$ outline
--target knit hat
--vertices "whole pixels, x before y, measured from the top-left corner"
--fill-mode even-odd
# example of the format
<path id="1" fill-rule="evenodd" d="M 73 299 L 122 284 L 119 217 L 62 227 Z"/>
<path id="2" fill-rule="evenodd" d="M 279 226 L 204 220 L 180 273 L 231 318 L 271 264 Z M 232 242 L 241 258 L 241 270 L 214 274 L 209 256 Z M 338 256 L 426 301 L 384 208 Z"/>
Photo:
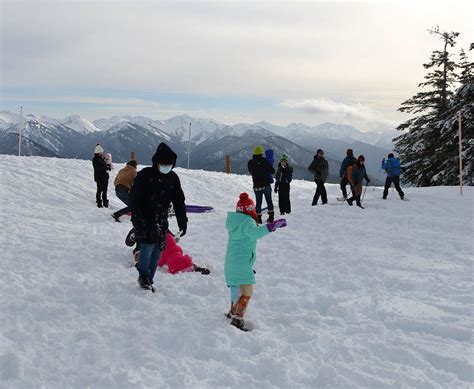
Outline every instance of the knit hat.
<path id="1" fill-rule="evenodd" d="M 239 199 L 236 206 L 236 212 L 244 213 L 245 214 L 251 216 L 254 220 L 257 217 L 256 212 L 255 204 L 252 199 L 251 199 L 247 193 L 244 192 L 240 194 Z"/>
<path id="2" fill-rule="evenodd" d="M 347 148 L 346 155 L 346 156 L 351 157 L 353 157 L 353 150 L 349 148 L 348 150 Z"/>
<path id="3" fill-rule="evenodd" d="M 388 158 L 393 158 L 394 156 L 394 154 L 393 153 L 389 153 L 388 156 Z"/>
<path id="4" fill-rule="evenodd" d="M 325 154 L 324 153 L 322 149 L 318 149 L 316 153 L 317 155 L 321 154 Z"/>
<path id="5" fill-rule="evenodd" d="M 365 161 L 365 159 L 364 155 L 359 155 L 358 159 L 356 160 L 360 162 L 362 161 Z"/>
<path id="6" fill-rule="evenodd" d="M 254 149 L 253 151 L 253 155 L 263 155 L 264 151 L 262 147 L 262 146 L 257 145 Z"/>
<path id="7" fill-rule="evenodd" d="M 95 148 L 95 149 L 94 153 L 97 154 L 103 153 L 104 151 L 104 150 L 99 143 L 98 143 Z"/>
<path id="8" fill-rule="evenodd" d="M 284 154 L 283 153 L 280 159 L 281 161 L 285 160 L 283 161 L 288 161 L 288 156 Z"/>

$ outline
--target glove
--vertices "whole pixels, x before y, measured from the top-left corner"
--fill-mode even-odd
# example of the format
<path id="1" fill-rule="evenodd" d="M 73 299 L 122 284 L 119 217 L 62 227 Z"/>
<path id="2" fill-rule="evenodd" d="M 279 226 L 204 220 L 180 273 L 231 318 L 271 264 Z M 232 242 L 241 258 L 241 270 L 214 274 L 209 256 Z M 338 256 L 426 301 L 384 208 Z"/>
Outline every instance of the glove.
<path id="1" fill-rule="evenodd" d="M 372 181 L 370 179 L 367 179 L 367 184 L 368 184 Z"/>
<path id="2" fill-rule="evenodd" d="M 382 161 L 383 164 L 385 162 L 385 158 L 383 158 Z"/>
<path id="3" fill-rule="evenodd" d="M 278 193 L 278 189 L 279 188 L 275 187 L 274 192 L 277 193 Z"/>
<path id="4" fill-rule="evenodd" d="M 187 224 L 186 224 L 180 228 L 180 237 L 182 237 L 186 234 L 187 228 Z"/>
<path id="5" fill-rule="evenodd" d="M 277 228 L 281 228 L 287 226 L 287 224 L 286 219 L 279 219 L 272 222 L 266 224 L 267 228 L 268 228 L 269 232 L 274 232 Z"/>

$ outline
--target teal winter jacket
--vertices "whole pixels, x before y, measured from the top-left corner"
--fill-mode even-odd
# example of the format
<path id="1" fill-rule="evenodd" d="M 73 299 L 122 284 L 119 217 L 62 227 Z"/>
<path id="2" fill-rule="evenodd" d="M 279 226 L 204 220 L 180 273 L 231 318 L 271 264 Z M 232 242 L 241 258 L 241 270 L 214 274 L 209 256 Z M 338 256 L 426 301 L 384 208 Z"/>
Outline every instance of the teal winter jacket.
<path id="1" fill-rule="evenodd" d="M 255 284 L 255 279 L 253 269 L 256 259 L 256 245 L 258 239 L 269 234 L 269 231 L 266 225 L 258 226 L 255 221 L 251 216 L 237 212 L 228 212 L 226 223 L 226 227 L 228 231 L 228 242 L 225 260 L 225 275 L 227 286 L 235 286 L 251 284 Z"/>

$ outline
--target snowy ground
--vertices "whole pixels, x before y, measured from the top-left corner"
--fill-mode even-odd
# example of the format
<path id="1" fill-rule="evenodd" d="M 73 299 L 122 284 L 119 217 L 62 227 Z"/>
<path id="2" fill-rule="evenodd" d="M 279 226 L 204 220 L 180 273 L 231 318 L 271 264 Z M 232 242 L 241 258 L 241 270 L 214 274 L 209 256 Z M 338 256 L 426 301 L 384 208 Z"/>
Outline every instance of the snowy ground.
<path id="1" fill-rule="evenodd" d="M 122 206 L 112 190 L 114 177 L 121 164 L 111 175 L 109 191 L 111 209 L 97 209 L 91 161 L 1 156 L 0 190 L 2 210 L 0 280 L 0 386 L 10 388 L 63 387 L 250 388 L 343 388 L 368 387 L 473 388 L 473 189 L 467 187 L 462 198 L 455 187 L 407 189 L 408 202 L 401 202 L 394 191 L 383 202 L 380 188 L 368 188 L 365 199 L 366 210 L 339 204 L 335 198 L 341 194 L 337 186 L 328 185 L 329 205 L 309 207 L 315 187 L 314 183 L 297 181 L 292 184 L 293 213 L 288 216 L 288 226 L 259 241 L 256 267 L 257 285 L 246 315 L 253 332 L 244 333 L 229 325 L 223 314 L 230 304 L 222 270 L 227 237 L 224 225 L 227 211 L 233 210 L 240 191 L 251 192 L 250 177 L 177 169 L 189 204 L 212 205 L 216 210 L 213 214 L 189 215 L 188 235 L 180 242 L 196 263 L 211 268 L 211 275 L 157 273 L 157 294 L 138 289 L 135 269 L 127 267 L 132 251 L 122 243 L 131 223 L 115 223 L 109 214 Z"/>

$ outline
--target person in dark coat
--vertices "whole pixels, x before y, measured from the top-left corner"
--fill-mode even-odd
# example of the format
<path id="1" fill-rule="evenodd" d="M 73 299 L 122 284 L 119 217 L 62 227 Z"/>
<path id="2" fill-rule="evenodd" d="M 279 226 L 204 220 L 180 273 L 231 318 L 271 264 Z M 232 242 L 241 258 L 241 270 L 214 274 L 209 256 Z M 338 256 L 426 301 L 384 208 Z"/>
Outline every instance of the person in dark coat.
<path id="1" fill-rule="evenodd" d="M 346 200 L 351 207 L 353 204 L 354 199 L 357 205 L 361 208 L 365 208 L 361 204 L 362 184 L 364 177 L 368 185 L 370 182 L 370 180 L 366 173 L 365 165 L 365 157 L 361 154 L 357 159 L 356 163 L 349 169 L 350 175 L 350 181 L 353 188 L 353 196 Z"/>
<path id="2" fill-rule="evenodd" d="M 316 154 L 308 169 L 314 176 L 315 181 L 317 186 L 315 194 L 313 198 L 312 205 L 313 206 L 317 205 L 320 196 L 323 204 L 327 204 L 327 193 L 324 184 L 329 172 L 328 162 L 324 157 L 324 153 L 322 149 L 318 149 Z"/>
<path id="3" fill-rule="evenodd" d="M 97 186 L 96 195 L 97 208 L 108 207 L 109 203 L 107 196 L 108 184 L 109 176 L 108 171 L 112 170 L 111 169 L 111 165 L 107 165 L 103 157 L 104 151 L 100 144 L 97 144 L 94 151 L 94 155 L 92 161 L 93 166 L 94 170 L 94 180 Z"/>
<path id="4" fill-rule="evenodd" d="M 172 202 L 181 236 L 185 235 L 187 228 L 187 218 L 185 206 L 185 198 L 178 175 L 172 170 L 175 166 L 177 156 L 169 146 L 161 142 L 152 158 L 152 166 L 143 169 L 136 175 L 130 194 L 130 207 L 132 211 L 132 221 L 135 231 L 135 241 L 140 246 L 139 263 L 137 267 L 139 274 L 138 282 L 141 287 L 147 289 L 151 287 L 159 259 L 166 246 L 166 235 L 168 228 L 168 208 Z"/>
<path id="5" fill-rule="evenodd" d="M 392 183 L 393 183 L 399 195 L 402 200 L 404 199 L 404 193 L 400 186 L 400 175 L 401 171 L 400 160 L 397 158 L 395 158 L 393 153 L 389 153 L 387 160 L 383 159 L 382 161 L 381 168 L 385 170 L 387 174 L 386 180 L 384 186 L 383 199 L 387 199 L 389 189 Z"/>
<path id="6" fill-rule="evenodd" d="M 258 224 L 262 224 L 262 214 L 261 212 L 263 196 L 264 196 L 267 204 L 268 216 L 267 222 L 273 222 L 274 218 L 274 206 L 272 200 L 272 192 L 271 185 L 273 178 L 270 176 L 275 173 L 275 170 L 263 155 L 263 148 L 257 145 L 253 151 L 252 159 L 248 163 L 248 170 L 252 176 L 254 192 L 256 197 L 256 208 L 257 218 L 256 220 Z"/>
<path id="7" fill-rule="evenodd" d="M 353 154 L 353 150 L 351 149 L 347 149 L 346 154 L 346 156 L 341 164 L 339 175 L 340 175 L 340 186 L 343 196 L 344 199 L 347 199 L 347 192 L 346 187 L 349 183 L 352 192 L 353 189 L 348 177 L 347 176 L 347 169 L 348 167 L 353 165 L 357 161 Z"/>
<path id="8" fill-rule="evenodd" d="M 290 184 L 292 180 L 293 167 L 289 165 L 288 160 L 288 156 L 283 154 L 278 165 L 275 177 L 275 192 L 278 193 L 278 202 L 281 216 L 282 215 L 291 213 L 290 192 Z"/>

